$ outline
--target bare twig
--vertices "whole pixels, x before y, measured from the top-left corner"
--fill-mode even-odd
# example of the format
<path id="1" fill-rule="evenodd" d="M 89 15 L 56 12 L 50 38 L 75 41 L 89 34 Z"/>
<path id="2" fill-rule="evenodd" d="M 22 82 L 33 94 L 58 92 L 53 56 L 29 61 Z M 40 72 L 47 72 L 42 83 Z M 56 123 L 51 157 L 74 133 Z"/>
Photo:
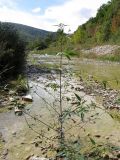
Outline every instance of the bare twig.
<path id="1" fill-rule="evenodd" d="M 61 114 L 56 110 L 57 109 L 53 107 L 50 103 L 45 100 L 45 98 L 41 97 L 35 90 L 34 94 L 35 92 L 38 96 L 39 97 L 50 107 L 59 115 Z"/>
<path id="2" fill-rule="evenodd" d="M 56 133 L 57 130 L 52 127 L 41 120 L 36 117 L 35 117 L 28 113 L 24 111 L 22 112 L 27 115 L 33 119 L 36 120 L 49 128 L 55 131 Z"/>
<path id="3" fill-rule="evenodd" d="M 24 116 L 26 123 L 31 130 L 40 136 L 41 136 L 47 139 L 51 140 L 51 139 L 47 137 L 42 134 L 41 134 L 37 131 L 35 129 L 34 130 L 32 126 L 31 128 L 31 126 L 27 120 L 26 116 L 24 114 Z"/>

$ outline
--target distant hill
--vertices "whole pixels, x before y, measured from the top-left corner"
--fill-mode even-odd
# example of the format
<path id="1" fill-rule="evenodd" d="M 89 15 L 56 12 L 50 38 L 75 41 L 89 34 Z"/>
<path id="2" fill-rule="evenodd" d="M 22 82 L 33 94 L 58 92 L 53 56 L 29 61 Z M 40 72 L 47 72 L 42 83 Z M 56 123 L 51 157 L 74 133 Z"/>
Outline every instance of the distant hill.
<path id="1" fill-rule="evenodd" d="M 20 24 L 7 22 L 3 22 L 6 23 L 9 25 L 10 25 L 17 30 L 23 40 L 24 38 L 25 41 L 29 41 L 34 40 L 38 37 L 44 38 L 49 34 L 55 34 L 55 32 L 51 32 L 40 29 L 39 29 L 32 27 Z"/>
<path id="2" fill-rule="evenodd" d="M 78 28 L 75 32 L 73 36 L 73 41 L 76 43 L 83 43 L 100 44 L 109 42 L 110 43 L 119 44 L 120 42 L 120 0 L 112 0 L 107 3 L 108 4 L 103 4 L 98 10 L 96 17 L 92 18 L 91 18 L 84 24 L 78 27 Z"/>

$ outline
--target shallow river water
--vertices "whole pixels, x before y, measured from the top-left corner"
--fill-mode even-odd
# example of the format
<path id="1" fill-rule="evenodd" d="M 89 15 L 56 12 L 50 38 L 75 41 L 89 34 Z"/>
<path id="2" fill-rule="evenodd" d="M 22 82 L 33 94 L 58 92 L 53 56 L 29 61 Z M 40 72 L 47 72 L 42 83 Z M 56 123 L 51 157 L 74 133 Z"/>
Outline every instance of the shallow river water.
<path id="1" fill-rule="evenodd" d="M 8 149 L 8 153 L 6 156 L 6 160 L 24 160 L 26 157 L 34 154 L 39 156 L 41 155 L 40 148 L 34 145 L 36 141 L 37 134 L 30 130 L 26 122 L 26 118 L 33 127 L 36 121 L 32 119 L 27 115 L 21 117 L 15 116 L 14 111 L 11 111 L 6 113 L 0 113 L 0 132 L 2 132 L 3 137 L 5 141 L 3 145 L 4 149 Z M 87 60 L 73 59 L 70 63 L 67 59 L 63 61 L 63 65 L 69 70 L 74 72 L 78 75 L 82 75 L 86 80 L 89 75 L 91 75 L 96 79 L 101 81 L 106 80 L 108 81 L 108 86 L 115 88 L 120 89 L 120 82 L 119 84 L 120 76 L 120 64 L 118 63 L 104 62 L 100 62 L 92 60 Z M 52 104 L 54 97 L 52 96 L 51 89 L 48 91 L 51 93 L 47 93 L 45 85 L 49 84 L 52 80 L 50 78 L 51 75 L 47 73 L 31 73 L 34 75 L 29 74 L 30 93 L 33 97 L 33 104 L 28 104 L 25 108 L 29 114 L 33 115 L 43 120 L 45 123 L 50 124 L 50 120 L 54 122 L 55 115 L 51 112 L 52 113 L 48 112 L 48 107 L 45 101 Z M 103 113 L 101 109 L 96 110 L 101 114 L 97 119 L 95 124 L 89 124 L 91 123 L 86 124 L 86 134 L 90 133 L 92 136 L 96 135 L 100 135 L 100 141 L 108 141 L 106 137 L 109 137 L 109 142 L 120 147 L 120 135 L 119 137 L 120 129 L 120 123 L 110 117 L 107 113 Z M 34 64 L 42 66 L 49 65 L 49 67 L 53 67 L 53 63 L 58 64 L 59 59 L 52 56 L 41 56 L 35 55 L 30 59 L 34 60 Z M 78 93 L 82 96 L 85 96 L 86 101 L 95 101 L 94 97 L 86 95 L 82 92 Z M 40 133 L 42 127 L 44 130 L 44 125 L 38 124 L 33 128 Z M 72 85 L 78 85 L 79 83 L 73 77 L 66 80 L 71 82 Z M 77 133 L 84 134 L 78 130 L 71 129 L 70 133 L 79 134 Z M 68 86 L 68 89 L 65 95 L 71 96 L 71 90 Z M 57 92 L 54 96 L 60 96 Z M 63 76 L 63 81 L 65 80 L 65 76 Z M 55 75 L 57 79 L 58 79 L 58 75 Z M 83 139 L 86 135 L 82 135 Z M 1 160 L 2 160 L 2 151 L 1 153 Z M 69 63 L 69 67 L 68 64 Z"/>

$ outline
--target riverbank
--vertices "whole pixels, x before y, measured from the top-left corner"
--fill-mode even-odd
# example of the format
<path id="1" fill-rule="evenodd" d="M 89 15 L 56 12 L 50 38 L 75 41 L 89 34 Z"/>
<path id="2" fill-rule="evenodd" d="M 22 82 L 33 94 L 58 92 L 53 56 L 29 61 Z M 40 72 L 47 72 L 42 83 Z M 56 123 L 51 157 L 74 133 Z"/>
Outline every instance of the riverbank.
<path id="1" fill-rule="evenodd" d="M 76 57 L 83 58 L 92 59 L 97 60 L 113 62 L 120 62 L 120 47 L 119 45 L 107 44 L 99 45 L 95 45 L 91 46 L 93 45 L 87 46 L 82 45 L 78 44 L 80 45 L 71 45 L 71 49 L 70 50 L 78 56 Z M 53 56 L 57 55 L 58 52 L 59 54 L 60 48 L 57 46 L 49 46 L 49 48 L 42 50 L 34 50 L 30 52 L 30 53 L 34 55 L 34 54 L 43 55 L 47 55 L 48 52 L 49 54 L 50 55 L 55 55 Z M 63 46 L 64 50 L 66 50 L 66 46 Z"/>

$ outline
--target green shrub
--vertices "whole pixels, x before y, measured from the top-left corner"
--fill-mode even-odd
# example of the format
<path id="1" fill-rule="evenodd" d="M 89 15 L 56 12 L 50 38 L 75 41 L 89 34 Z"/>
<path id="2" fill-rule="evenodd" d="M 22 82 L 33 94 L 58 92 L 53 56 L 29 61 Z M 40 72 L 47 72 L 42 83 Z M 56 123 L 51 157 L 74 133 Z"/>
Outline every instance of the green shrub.
<path id="1" fill-rule="evenodd" d="M 12 77 L 16 75 L 17 75 L 22 72 L 25 62 L 25 43 L 20 39 L 18 34 L 16 30 L 9 25 L 5 23 L 0 23 L 0 77 L 3 78 L 3 77 L 6 78 Z"/>

